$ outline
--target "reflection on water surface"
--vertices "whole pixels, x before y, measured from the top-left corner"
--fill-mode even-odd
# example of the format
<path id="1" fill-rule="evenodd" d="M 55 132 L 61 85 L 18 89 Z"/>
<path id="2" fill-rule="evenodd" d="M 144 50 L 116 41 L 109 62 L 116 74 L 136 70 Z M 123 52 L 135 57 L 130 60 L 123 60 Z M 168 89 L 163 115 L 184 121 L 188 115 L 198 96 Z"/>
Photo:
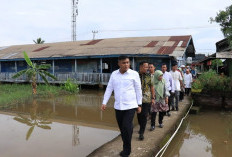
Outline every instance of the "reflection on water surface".
<path id="1" fill-rule="evenodd" d="M 164 157 L 232 157 L 232 112 L 226 112 L 205 111 L 198 115 L 190 115 L 186 122 L 180 130 L 180 131 L 177 135 L 173 140 L 164 155 Z"/>
<path id="2" fill-rule="evenodd" d="M 1 132 L 0 137 L 0 147 L 1 157 L 20 157 L 31 156 L 35 157 L 39 156 L 60 157 L 66 156 L 69 157 L 76 156 L 81 157 L 87 155 L 100 146 L 117 136 L 119 133 L 117 129 L 117 125 L 115 119 L 113 105 L 113 98 L 110 99 L 107 113 L 99 110 L 103 97 L 103 92 L 99 91 L 83 90 L 80 94 L 76 95 L 62 96 L 56 98 L 29 100 L 24 103 L 2 108 L 0 112 L 0 128 Z"/>

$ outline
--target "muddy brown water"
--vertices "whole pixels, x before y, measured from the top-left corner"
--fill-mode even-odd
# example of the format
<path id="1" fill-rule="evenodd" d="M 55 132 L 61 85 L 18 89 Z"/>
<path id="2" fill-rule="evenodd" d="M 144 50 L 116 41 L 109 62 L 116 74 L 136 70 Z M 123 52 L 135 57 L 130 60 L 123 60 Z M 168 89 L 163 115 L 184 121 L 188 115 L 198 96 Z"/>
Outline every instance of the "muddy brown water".
<path id="1" fill-rule="evenodd" d="M 61 96 L 54 98 L 29 100 L 24 103 L 6 107 L 2 107 L 0 110 L 0 157 L 42 157 L 40 156 L 48 157 L 83 157 L 88 155 L 94 150 L 119 135 L 113 107 L 113 97 L 109 101 L 109 107 L 107 108 L 107 112 L 100 111 L 100 106 L 102 102 L 104 91 L 88 90 L 84 90 L 78 95 Z"/>
<path id="2" fill-rule="evenodd" d="M 208 111 L 204 111 L 197 115 L 190 115 L 187 120 L 181 128 L 179 132 L 176 137 L 175 137 L 166 151 L 163 157 L 232 157 L 232 112 Z"/>

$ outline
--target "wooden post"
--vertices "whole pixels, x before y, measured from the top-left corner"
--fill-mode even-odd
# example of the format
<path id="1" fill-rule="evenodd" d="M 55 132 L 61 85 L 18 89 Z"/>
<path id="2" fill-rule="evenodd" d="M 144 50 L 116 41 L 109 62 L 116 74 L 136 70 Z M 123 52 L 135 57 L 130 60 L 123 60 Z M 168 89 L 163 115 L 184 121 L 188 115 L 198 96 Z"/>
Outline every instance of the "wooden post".
<path id="1" fill-rule="evenodd" d="M 77 60 L 75 58 L 75 73 L 77 73 Z"/>
<path id="2" fill-rule="evenodd" d="M 103 83 L 103 74 L 102 71 L 103 73 L 102 66 L 102 58 L 100 58 L 100 68 L 101 80 L 100 82 Z"/>
<path id="3" fill-rule="evenodd" d="M 17 62 L 15 60 L 15 71 L 17 74 L 18 69 L 17 71 Z"/>
<path id="4" fill-rule="evenodd" d="M 55 63 L 53 59 L 52 62 L 52 72 L 54 76 L 55 70 Z"/>
<path id="5" fill-rule="evenodd" d="M 135 68 L 134 56 L 132 59 L 132 66 L 133 70 L 137 70 Z"/>

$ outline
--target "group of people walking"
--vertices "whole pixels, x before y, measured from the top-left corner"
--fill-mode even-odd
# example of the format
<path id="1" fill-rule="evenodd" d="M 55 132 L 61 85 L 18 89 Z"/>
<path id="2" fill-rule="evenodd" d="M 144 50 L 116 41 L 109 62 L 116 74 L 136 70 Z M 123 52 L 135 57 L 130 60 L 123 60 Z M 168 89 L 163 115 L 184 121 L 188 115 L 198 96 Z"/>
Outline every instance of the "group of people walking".
<path id="1" fill-rule="evenodd" d="M 139 132 L 138 130 L 139 135 L 138 140 L 144 140 L 144 134 L 146 127 L 148 116 L 151 120 L 151 124 L 150 131 L 156 130 L 155 129 L 156 116 L 159 111 L 158 122 L 160 128 L 163 128 L 163 118 L 165 115 L 170 116 L 170 111 L 174 110 L 178 111 L 179 109 L 178 103 L 179 101 L 181 89 L 185 89 L 185 92 L 189 94 L 191 88 L 192 76 L 187 68 L 185 73 L 184 70 L 179 71 L 176 64 L 172 64 L 172 70 L 169 72 L 167 72 L 167 65 L 163 63 L 161 70 L 156 70 L 155 64 L 146 62 L 141 62 L 139 66 L 139 72 L 130 69 L 130 62 L 129 57 L 125 56 L 120 56 L 118 59 L 118 64 L 120 68 L 112 73 L 105 92 L 103 102 L 101 107 L 102 111 L 106 109 L 106 105 L 113 91 L 114 93 L 115 101 L 114 105 L 117 122 L 121 133 L 121 137 L 123 142 L 123 149 L 119 155 L 125 157 L 130 155 L 131 151 L 131 142 L 133 130 L 133 119 L 136 111 L 137 113 L 138 123 L 140 127 Z"/>

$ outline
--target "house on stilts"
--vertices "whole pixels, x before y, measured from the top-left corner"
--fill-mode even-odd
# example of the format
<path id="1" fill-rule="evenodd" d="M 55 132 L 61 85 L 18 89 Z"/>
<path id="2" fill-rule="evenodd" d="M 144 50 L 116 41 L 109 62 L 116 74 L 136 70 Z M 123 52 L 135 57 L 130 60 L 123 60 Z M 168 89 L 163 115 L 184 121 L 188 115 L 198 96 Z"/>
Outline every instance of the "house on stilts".
<path id="1" fill-rule="evenodd" d="M 162 63 L 167 63 L 169 70 L 173 61 L 177 61 L 178 65 L 185 64 L 187 57 L 195 57 L 195 50 L 192 37 L 193 36 L 188 35 L 184 36 L 161 36 L 139 37 L 117 38 L 82 41 L 68 42 L 49 43 L 41 44 L 19 45 L 4 47 L 0 47 L 0 82 L 24 82 L 28 81 L 25 75 L 13 80 L 12 76 L 17 72 L 28 67 L 23 57 L 23 51 L 27 52 L 32 61 L 41 64 L 51 64 L 49 71 L 56 76 L 58 80 L 49 80 L 50 83 L 63 83 L 69 78 L 76 80 L 79 84 L 96 85 L 105 85 L 108 83 L 110 75 L 114 70 L 118 69 L 117 58 L 121 55 L 126 55 L 130 57 L 131 63 L 131 68 L 135 70 L 139 70 L 139 63 L 143 61 L 151 62 L 155 64 L 157 69 L 161 68 Z M 42 78 L 37 77 L 38 82 L 42 82 Z"/>

